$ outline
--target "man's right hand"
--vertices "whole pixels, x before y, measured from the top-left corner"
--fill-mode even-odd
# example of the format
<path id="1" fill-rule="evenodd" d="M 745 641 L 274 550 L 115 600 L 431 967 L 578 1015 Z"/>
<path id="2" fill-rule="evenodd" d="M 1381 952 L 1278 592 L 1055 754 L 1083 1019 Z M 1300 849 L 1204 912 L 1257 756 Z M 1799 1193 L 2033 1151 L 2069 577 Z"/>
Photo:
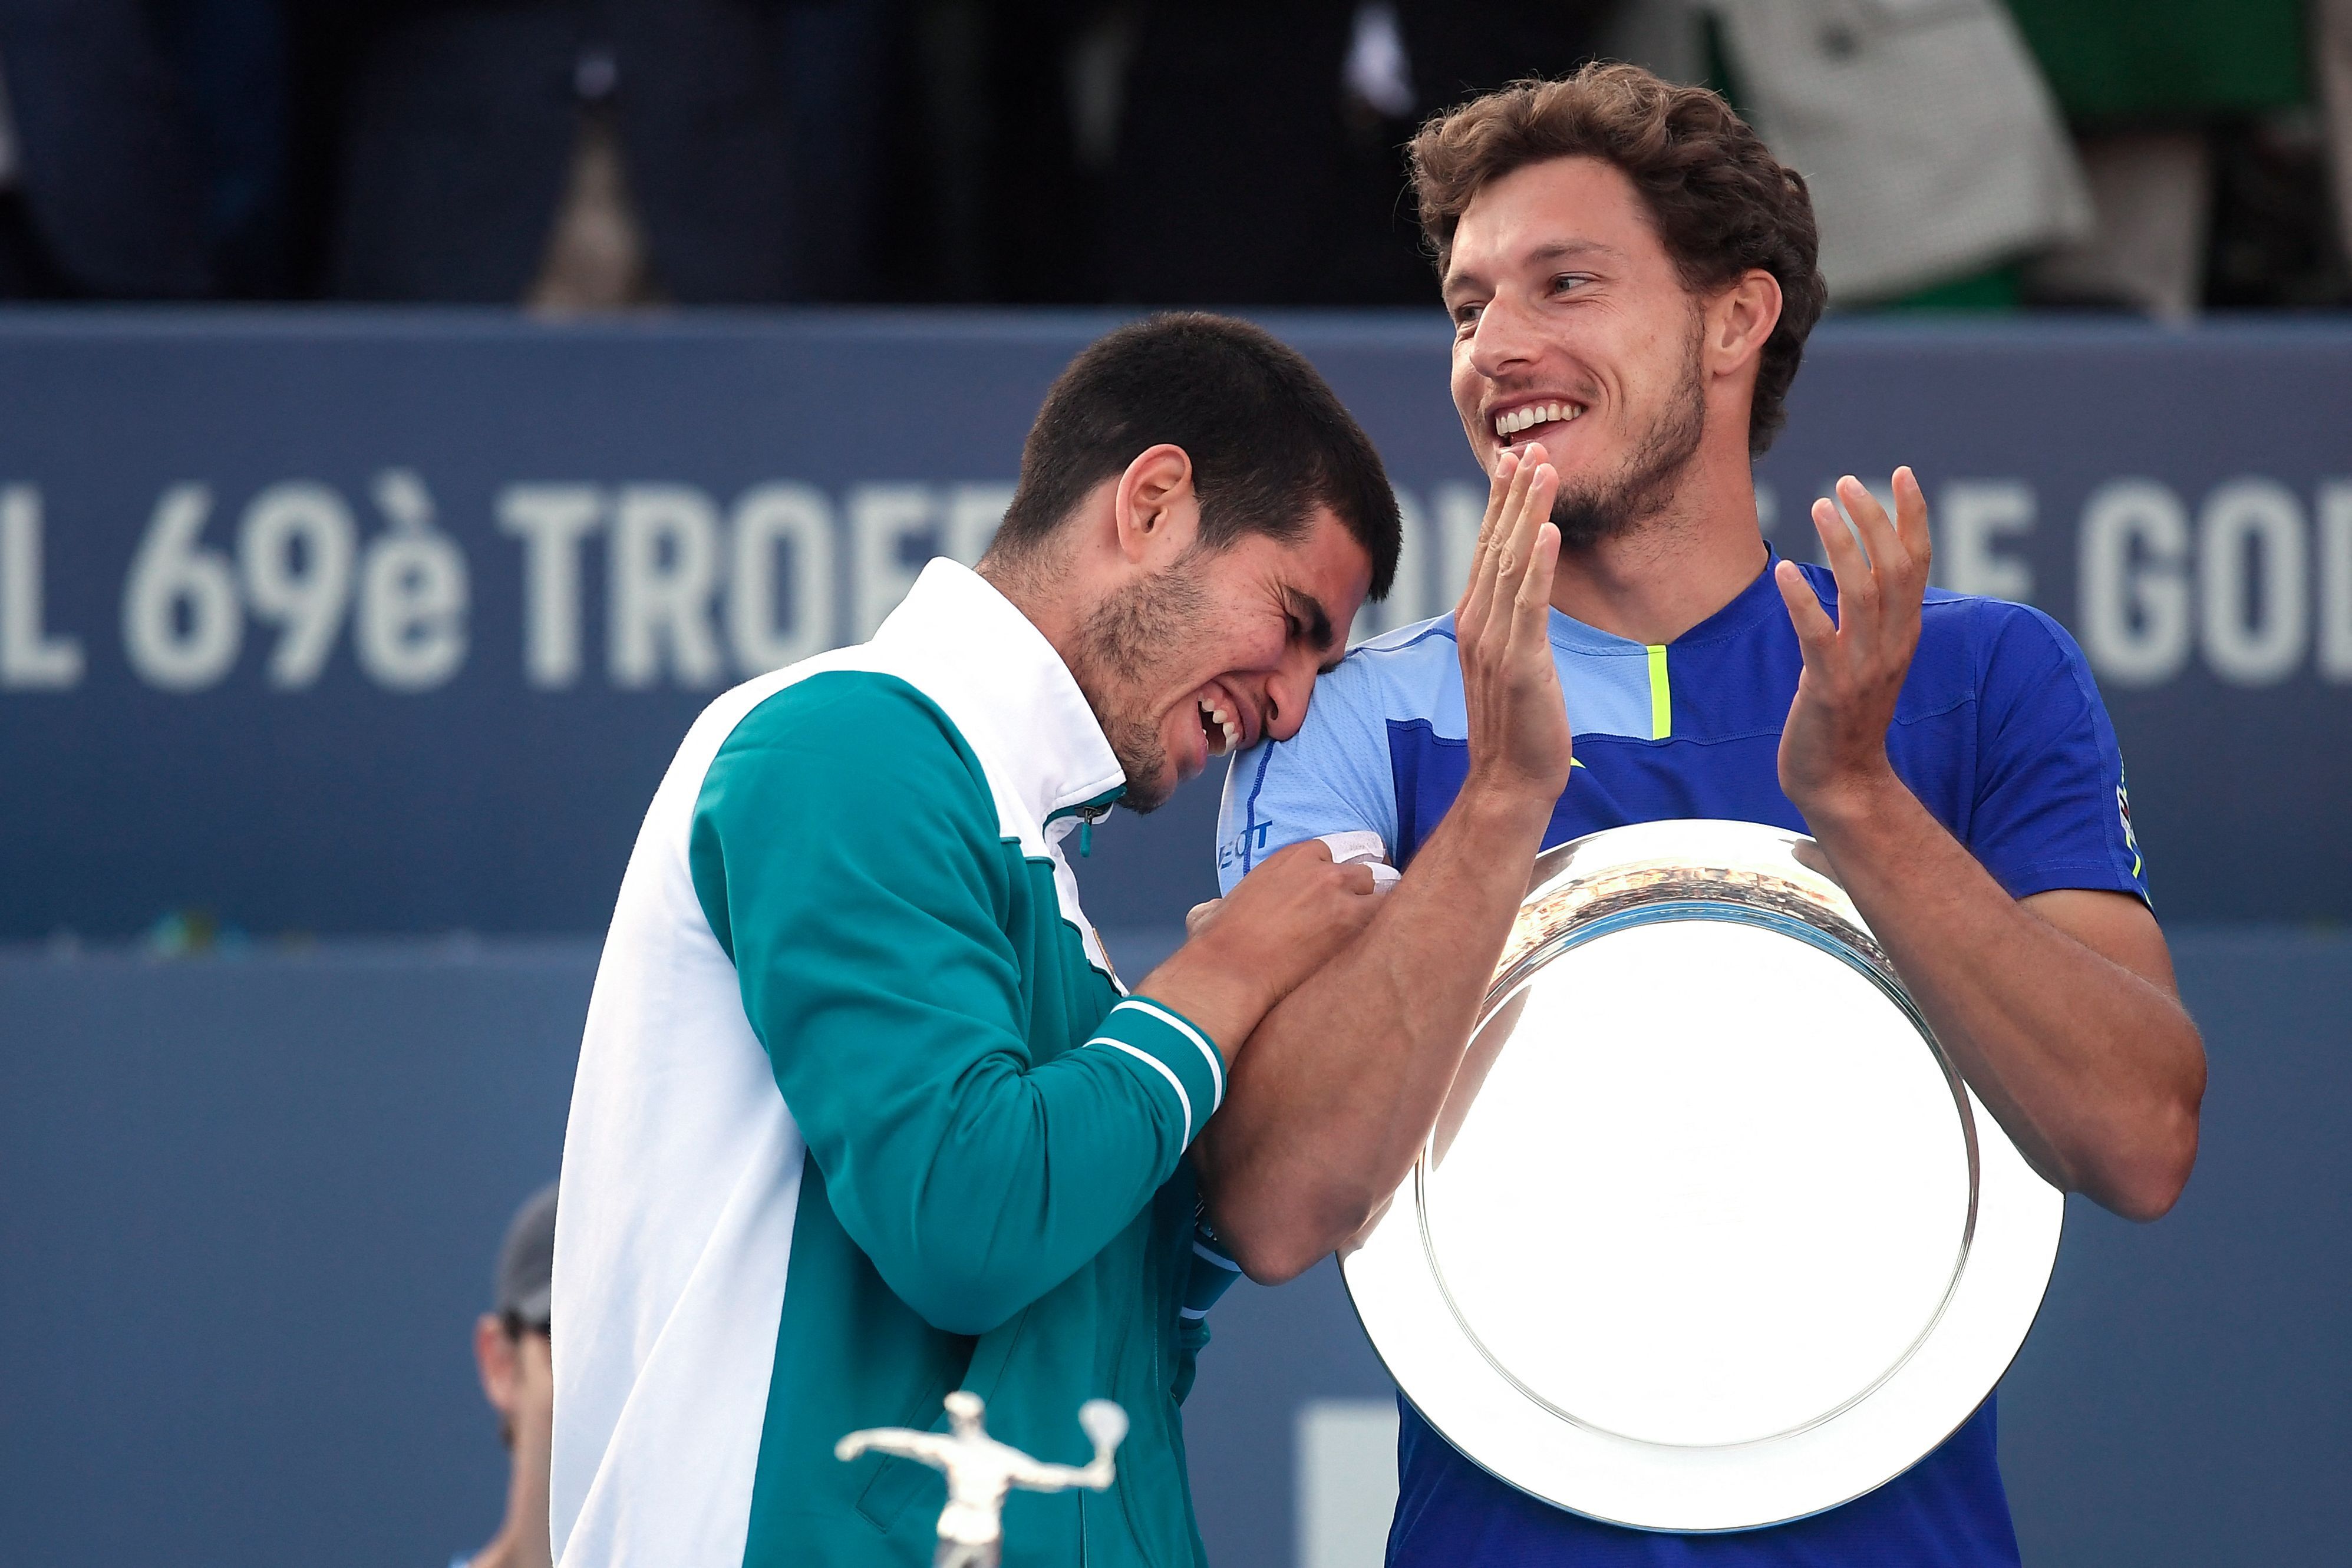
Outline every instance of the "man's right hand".
<path id="1" fill-rule="evenodd" d="M 1469 580 L 1454 617 L 1467 721 L 1469 771 L 1462 793 L 1524 807 L 1540 802 L 1546 816 L 1567 785 L 1572 757 L 1572 737 L 1549 639 L 1549 601 L 1561 537 L 1549 518 L 1559 479 L 1539 443 L 1520 453 L 1504 453 L 1497 465 Z"/>
<path id="2" fill-rule="evenodd" d="M 1372 873 L 1366 864 L 1334 865 L 1328 845 L 1312 840 L 1288 846 L 1268 857 L 1244 877 L 1232 893 L 1191 925 L 1190 940 L 1142 982 L 1138 990 L 1176 1008 L 1211 1033 L 1231 1066 L 1249 1034 L 1276 1004 L 1329 960 L 1366 925 L 1377 906 Z"/>
<path id="3" fill-rule="evenodd" d="M 1526 886 L 1525 877 L 1569 777 L 1572 741 L 1549 638 L 1550 599 L 1561 538 L 1549 518 L 1559 479 L 1541 449 L 1532 445 L 1498 464 L 1469 582 L 1454 617 L 1468 726 L 1469 772 L 1459 794 L 1379 904 L 1378 920 L 1274 1008 L 1233 1072 L 1228 1097 L 1194 1147 L 1210 1218 L 1244 1271 L 1261 1282 L 1290 1279 L 1357 1233 L 1412 1167 L 1451 1083 Z M 1229 912 L 1220 909 L 1202 930 L 1202 940 L 1225 933 Z"/>

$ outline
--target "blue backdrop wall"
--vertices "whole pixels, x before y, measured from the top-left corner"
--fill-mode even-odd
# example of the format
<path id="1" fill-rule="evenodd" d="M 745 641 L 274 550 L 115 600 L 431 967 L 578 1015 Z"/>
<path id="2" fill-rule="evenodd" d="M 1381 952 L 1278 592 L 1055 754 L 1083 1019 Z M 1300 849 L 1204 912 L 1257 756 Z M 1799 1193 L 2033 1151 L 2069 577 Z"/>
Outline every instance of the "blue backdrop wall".
<path id="1" fill-rule="evenodd" d="M 594 946 L 644 803 L 692 714 L 723 684 L 866 632 L 933 552 L 976 557 L 1008 495 L 1022 434 L 1050 377 L 1108 317 L 713 317 L 561 329 L 497 315 L 0 314 L 0 1561 L 436 1563 L 492 1528 L 501 1461 L 465 1345 L 507 1212 L 554 1168 Z M 1832 325 L 1815 339 L 1782 441 L 1759 466 L 1761 525 L 1781 549 L 1811 554 L 1805 507 L 1836 474 L 1917 466 L 1935 507 L 1940 578 L 2050 609 L 2090 652 L 2130 762 L 2135 822 L 2215 1061 L 2204 1158 L 2179 1212 L 2145 1231 L 2078 1209 L 2042 1324 L 2004 1388 L 2003 1449 L 2030 1557 L 2076 1565 L 2334 1561 L 2347 1532 L 2347 1165 L 2349 937 L 2211 922 L 2344 923 L 2352 893 L 2352 328 L 2246 326 L 2184 332 L 2038 322 L 1993 329 Z M 1189 1418 L 1210 1545 L 1228 1568 L 1292 1561 L 1297 1418 L 1312 1401 L 1378 1399 L 1386 1388 L 1328 1270 L 1287 1289 L 1229 1297 Z M 1481 493 L 1445 394 L 1441 323 L 1290 316 L 1271 322 L 1324 368 L 1380 442 L 1407 505 L 1409 556 L 1399 592 L 1367 631 L 1448 608 Z M 1145 966 L 1187 904 L 1212 892 L 1213 789 L 1196 785 L 1151 819 L 1114 818 L 1079 873 L 1125 964 Z M 162 965 L 119 941 L 192 909 L 253 935 L 208 961 Z"/>
<path id="2" fill-rule="evenodd" d="M 190 905 L 256 932 L 600 930 L 644 802 L 692 714 L 722 684 L 868 632 L 934 551 L 977 557 L 1008 495 L 1024 431 L 1050 379 L 1106 317 L 712 317 L 667 324 L 551 328 L 507 317 L 130 315 L 0 316 L 0 938 L 131 932 Z M 1807 506 L 1836 475 L 1917 467 L 1936 508 L 1940 576 L 1952 586 L 2037 602 L 2083 640 L 2112 705 L 2158 905 L 2172 918 L 2345 917 L 2352 897 L 2352 327 L 2219 327 L 2194 332 L 2038 323 L 1994 329 L 1824 328 L 1797 381 L 1788 431 L 1759 467 L 1765 531 L 1786 550 L 1812 551 Z M 1380 627 L 1450 609 L 1483 494 L 1446 393 L 1444 323 L 1289 317 L 1272 323 L 1322 367 L 1378 440 L 1409 509 L 1411 556 Z M 1210 890 L 1210 790 L 1192 789 L 1156 820 L 1111 831 L 1118 870 L 1088 889 L 1099 922 L 1149 925 Z"/>
<path id="3" fill-rule="evenodd" d="M 508 1213 L 556 1167 L 572 1061 L 596 953 L 593 938 L 548 943 L 334 945 L 312 953 L 160 965 L 133 956 L 0 956 L 0 1562 L 75 1568 L 171 1563 L 257 1568 L 435 1568 L 490 1534 L 503 1504 L 503 1455 L 474 1381 L 468 1337 Z M 2029 1563 L 2075 1568 L 2316 1567 L 2341 1563 L 2351 1527 L 2352 1247 L 2352 1071 L 2340 1003 L 2352 978 L 2352 937 L 2194 931 L 2177 940 L 2185 995 L 2206 1026 L 2214 1064 L 2200 1167 L 2179 1209 L 2158 1226 L 2137 1228 L 2076 1202 L 2042 1318 L 2000 1393 L 2003 1464 Z M 1219 1568 L 1286 1568 L 1296 1560 L 1298 1416 L 1312 1400 L 1381 1400 L 1388 1388 L 1328 1265 L 1279 1291 L 1239 1286 L 1221 1303 L 1185 1421 L 1204 1534 Z M 1146 964 L 1170 935 L 1112 933 L 1121 964 Z"/>

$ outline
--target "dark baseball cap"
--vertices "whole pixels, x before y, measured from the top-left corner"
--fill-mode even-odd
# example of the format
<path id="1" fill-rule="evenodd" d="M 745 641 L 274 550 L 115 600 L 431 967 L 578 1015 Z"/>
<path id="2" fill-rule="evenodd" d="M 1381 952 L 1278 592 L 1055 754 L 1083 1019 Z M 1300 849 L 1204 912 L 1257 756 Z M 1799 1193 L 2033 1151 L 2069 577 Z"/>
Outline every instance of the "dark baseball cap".
<path id="1" fill-rule="evenodd" d="M 549 1323 L 551 1290 L 551 1264 L 558 1189 L 552 1182 L 534 1195 L 520 1207 L 510 1224 L 499 1253 L 494 1284 L 494 1310 L 501 1316 L 511 1314 L 531 1327 Z"/>

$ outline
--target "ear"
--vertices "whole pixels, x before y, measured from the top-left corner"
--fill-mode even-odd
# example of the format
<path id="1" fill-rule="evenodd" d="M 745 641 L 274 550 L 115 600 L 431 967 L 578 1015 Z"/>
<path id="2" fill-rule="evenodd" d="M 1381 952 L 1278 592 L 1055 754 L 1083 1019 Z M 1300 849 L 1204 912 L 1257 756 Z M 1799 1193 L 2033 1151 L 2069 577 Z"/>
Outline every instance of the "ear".
<path id="1" fill-rule="evenodd" d="M 485 1313 L 478 1319 L 475 1335 L 475 1350 L 484 1394 L 488 1404 L 503 1416 L 511 1416 L 516 1404 L 520 1372 L 517 1343 L 508 1335 L 502 1320 L 496 1314 Z"/>
<path id="2" fill-rule="evenodd" d="M 1199 517 L 1191 458 L 1183 449 L 1169 443 L 1149 447 L 1130 463 L 1117 483 L 1112 498 L 1119 554 L 1129 564 L 1157 571 L 1192 545 L 1198 533 Z"/>
<path id="3" fill-rule="evenodd" d="M 1762 268 L 1751 268 L 1715 298 L 1708 308 L 1703 349 L 1711 372 L 1720 377 L 1751 370 L 1777 324 L 1784 299 L 1778 279 Z"/>

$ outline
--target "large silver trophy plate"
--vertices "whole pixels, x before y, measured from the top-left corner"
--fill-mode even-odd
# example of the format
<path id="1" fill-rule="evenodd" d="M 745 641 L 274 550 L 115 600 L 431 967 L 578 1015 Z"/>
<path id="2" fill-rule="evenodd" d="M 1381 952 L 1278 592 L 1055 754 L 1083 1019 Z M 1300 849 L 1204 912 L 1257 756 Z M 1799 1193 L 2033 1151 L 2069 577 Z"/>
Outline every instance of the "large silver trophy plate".
<path id="1" fill-rule="evenodd" d="M 1490 1472 L 1541 1500 L 1602 1521 L 1654 1530 L 1716 1532 L 1790 1521 L 1848 1501 L 1901 1473 L 1952 1434 L 1995 1386 L 2031 1328 L 2055 1259 L 2063 1200 L 2024 1161 L 1944 1054 L 1817 846 L 1804 835 L 1748 823 L 1686 820 L 1610 830 L 1541 855 L 1455 1084 L 1417 1165 L 1343 1262 L 1344 1278 L 1369 1336 L 1404 1394 L 1443 1436 Z"/>

